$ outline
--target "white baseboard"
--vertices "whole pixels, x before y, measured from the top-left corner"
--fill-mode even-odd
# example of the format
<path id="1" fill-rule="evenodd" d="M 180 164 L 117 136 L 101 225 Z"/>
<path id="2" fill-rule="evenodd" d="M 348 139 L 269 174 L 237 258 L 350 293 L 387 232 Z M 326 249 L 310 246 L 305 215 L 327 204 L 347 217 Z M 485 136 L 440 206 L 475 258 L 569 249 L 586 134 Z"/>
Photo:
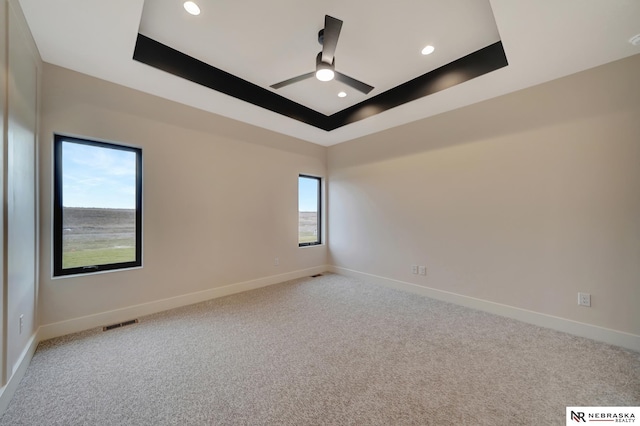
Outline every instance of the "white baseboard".
<path id="1" fill-rule="evenodd" d="M 511 318 L 532 324 L 615 345 L 640 352 L 640 336 L 518 308 L 458 294 L 352 270 L 345 268 L 326 265 L 248 281 L 179 296 L 60 322 L 41 326 L 29 341 L 5 386 L 0 389 L 0 416 L 4 413 L 25 373 L 40 341 L 146 315 L 250 290 L 328 271 L 356 278 L 398 290 L 410 292 L 432 298 Z"/>
<path id="2" fill-rule="evenodd" d="M 19 358 L 13 369 L 13 374 L 11 374 L 5 386 L 0 389 L 0 417 L 5 412 L 27 370 L 33 356 L 40 340 L 38 331 L 33 334 Z"/>
<path id="3" fill-rule="evenodd" d="M 335 266 L 331 266 L 328 270 L 335 273 L 360 279 L 366 282 L 370 282 L 398 290 L 410 292 L 432 298 L 518 320 L 524 322 L 582 337 L 588 338 L 640 352 L 640 336 L 620 331 L 605 328 L 519 308 L 436 289 L 425 287 L 410 283 Z"/>
<path id="4" fill-rule="evenodd" d="M 325 265 L 307 269 L 290 272 L 224 286 L 178 296 L 123 308 L 99 313 L 54 323 L 42 325 L 39 330 L 39 337 L 41 341 L 56 337 L 106 325 L 125 321 L 139 317 L 200 302 L 275 284 L 324 272 L 329 270 L 330 266 Z"/>

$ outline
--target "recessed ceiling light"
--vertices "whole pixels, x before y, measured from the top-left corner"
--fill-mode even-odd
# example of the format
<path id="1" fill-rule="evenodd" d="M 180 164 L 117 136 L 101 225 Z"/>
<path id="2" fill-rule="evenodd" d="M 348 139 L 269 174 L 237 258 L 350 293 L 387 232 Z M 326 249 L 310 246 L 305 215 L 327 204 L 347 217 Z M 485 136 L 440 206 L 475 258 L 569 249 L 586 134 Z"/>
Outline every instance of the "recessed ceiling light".
<path id="1" fill-rule="evenodd" d="M 338 93 L 338 97 L 343 98 L 347 96 L 347 93 L 343 91 L 342 91 Z"/>
<path id="2" fill-rule="evenodd" d="M 200 9 L 198 5 L 192 1 L 187 1 L 184 3 L 184 7 L 187 12 L 193 15 L 199 15 L 200 13 Z"/>
<path id="3" fill-rule="evenodd" d="M 435 49 L 433 46 L 429 45 L 428 45 L 424 47 L 421 52 L 423 56 L 424 55 L 428 55 L 432 53 Z"/>
<path id="4" fill-rule="evenodd" d="M 629 43 L 630 43 L 635 46 L 640 46 L 640 34 L 638 34 L 629 39 Z"/>

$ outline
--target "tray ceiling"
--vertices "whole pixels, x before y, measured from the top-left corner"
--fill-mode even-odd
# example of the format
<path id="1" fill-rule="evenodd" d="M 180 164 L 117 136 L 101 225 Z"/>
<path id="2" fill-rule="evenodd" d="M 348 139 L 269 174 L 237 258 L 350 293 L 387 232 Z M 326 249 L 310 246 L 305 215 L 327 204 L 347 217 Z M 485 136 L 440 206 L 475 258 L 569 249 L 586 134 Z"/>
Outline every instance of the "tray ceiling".
<path id="1" fill-rule="evenodd" d="M 312 3 L 293 0 L 229 2 L 198 0 L 202 13 L 198 16 L 187 15 L 180 0 L 68 0 L 61 2 L 38 0 L 19 0 L 43 59 L 48 62 L 119 84 L 322 145 L 332 145 L 504 94 L 638 53 L 640 49 L 627 41 L 640 31 L 640 2 L 629 0 L 606 2 L 599 0 L 452 0 L 445 2 L 433 0 L 401 0 L 397 2 L 335 1 Z M 233 75 L 277 96 L 326 116 L 334 115 L 375 98 L 414 78 L 422 76 L 497 42 L 504 50 L 508 65 L 420 96 L 327 130 L 175 75 L 133 59 L 139 33 L 201 62 Z M 335 81 L 324 83 L 313 78 L 278 90 L 271 89 L 269 85 L 314 70 L 316 54 L 322 49 L 316 35 L 323 26 L 325 13 L 344 21 L 336 52 L 336 70 L 376 87 L 369 95 L 363 95 Z M 424 57 L 419 51 L 428 43 L 437 48 L 433 54 Z M 347 91 L 347 98 L 338 98 L 338 91 Z"/>

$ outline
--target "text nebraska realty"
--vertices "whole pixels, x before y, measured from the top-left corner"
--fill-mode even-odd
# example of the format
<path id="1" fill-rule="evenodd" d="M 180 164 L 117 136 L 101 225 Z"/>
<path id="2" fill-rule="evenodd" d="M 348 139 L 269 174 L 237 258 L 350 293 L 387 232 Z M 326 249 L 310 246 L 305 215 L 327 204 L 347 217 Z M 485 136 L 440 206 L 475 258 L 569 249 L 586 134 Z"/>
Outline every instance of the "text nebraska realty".
<path id="1" fill-rule="evenodd" d="M 587 417 L 589 421 L 603 421 L 622 422 L 635 423 L 635 417 L 634 413 L 587 413 Z M 577 413 L 583 415 L 581 420 L 585 421 L 583 413 Z"/>

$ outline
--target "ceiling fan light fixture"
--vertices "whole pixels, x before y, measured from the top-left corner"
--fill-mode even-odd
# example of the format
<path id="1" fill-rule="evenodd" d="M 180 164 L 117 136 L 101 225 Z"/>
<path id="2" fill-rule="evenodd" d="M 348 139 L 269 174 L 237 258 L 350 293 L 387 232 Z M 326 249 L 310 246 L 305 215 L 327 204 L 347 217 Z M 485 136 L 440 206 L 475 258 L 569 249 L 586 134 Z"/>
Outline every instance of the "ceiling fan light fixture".
<path id="1" fill-rule="evenodd" d="M 333 70 L 329 68 L 318 68 L 316 72 L 316 78 L 321 81 L 325 81 L 323 82 L 334 80 L 332 79 L 336 76 Z"/>
<path id="2" fill-rule="evenodd" d="M 191 1 L 186 1 L 183 5 L 186 11 L 191 14 L 196 16 L 200 14 L 200 9 L 198 5 L 195 2 Z"/>
<path id="3" fill-rule="evenodd" d="M 317 54 L 316 61 L 316 70 L 291 78 L 269 86 L 274 89 L 278 89 L 313 77 L 314 76 L 321 81 L 330 81 L 334 79 L 366 95 L 375 88 L 340 72 L 335 72 L 335 51 L 343 21 L 325 14 L 325 27 L 320 31 L 318 40 L 322 47 L 322 51 Z"/>
<path id="4" fill-rule="evenodd" d="M 317 79 L 324 82 L 333 80 L 335 76 L 334 68 L 335 66 L 335 59 L 332 64 L 327 63 L 322 61 L 322 51 L 316 56 L 316 71 L 315 75 Z"/>

